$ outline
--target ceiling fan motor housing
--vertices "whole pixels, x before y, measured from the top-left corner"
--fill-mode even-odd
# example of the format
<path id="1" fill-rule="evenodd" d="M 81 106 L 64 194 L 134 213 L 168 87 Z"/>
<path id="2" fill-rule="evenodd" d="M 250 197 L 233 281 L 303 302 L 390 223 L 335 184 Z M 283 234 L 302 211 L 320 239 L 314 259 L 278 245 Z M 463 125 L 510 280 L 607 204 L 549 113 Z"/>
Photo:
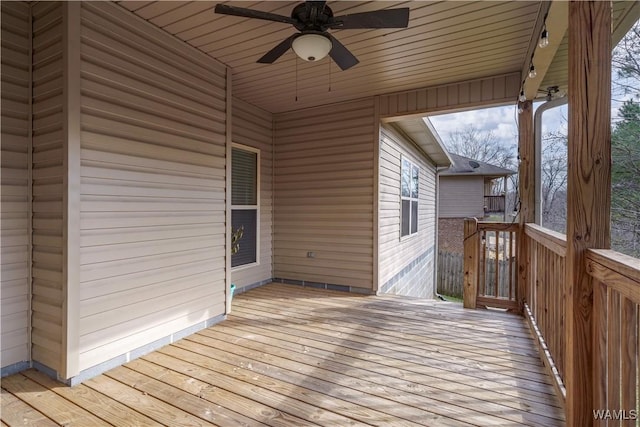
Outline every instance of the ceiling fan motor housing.
<path id="1" fill-rule="evenodd" d="M 332 9 L 323 2 L 319 2 L 309 1 L 298 4 L 292 11 L 291 18 L 297 21 L 294 27 L 303 33 L 309 30 L 321 32 L 325 32 L 329 28 L 329 23 L 333 15 Z"/>

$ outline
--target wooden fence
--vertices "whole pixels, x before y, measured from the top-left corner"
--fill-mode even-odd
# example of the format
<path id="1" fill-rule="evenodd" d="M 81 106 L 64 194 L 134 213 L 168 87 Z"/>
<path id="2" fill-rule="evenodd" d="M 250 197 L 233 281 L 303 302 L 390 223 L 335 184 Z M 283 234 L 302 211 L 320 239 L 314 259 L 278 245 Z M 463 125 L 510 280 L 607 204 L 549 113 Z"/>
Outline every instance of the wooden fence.
<path id="1" fill-rule="evenodd" d="M 437 290 L 439 294 L 461 298 L 463 295 L 463 282 L 464 278 L 463 259 L 463 255 L 459 253 L 454 253 L 442 251 L 438 251 L 438 273 Z"/>
<path id="2" fill-rule="evenodd" d="M 439 294 L 461 298 L 463 297 L 464 277 L 464 258 L 462 254 L 442 251 L 438 251 L 438 273 L 437 290 Z M 497 295 L 503 298 L 509 298 L 510 282 L 509 277 L 515 275 L 515 270 L 513 266 L 513 260 L 507 260 L 501 259 L 496 263 L 496 258 L 488 258 L 484 260 L 485 266 L 481 270 L 483 274 L 482 282 L 488 295 Z M 496 276 L 498 285 L 496 290 Z M 496 268 L 498 269 L 497 275 Z"/>

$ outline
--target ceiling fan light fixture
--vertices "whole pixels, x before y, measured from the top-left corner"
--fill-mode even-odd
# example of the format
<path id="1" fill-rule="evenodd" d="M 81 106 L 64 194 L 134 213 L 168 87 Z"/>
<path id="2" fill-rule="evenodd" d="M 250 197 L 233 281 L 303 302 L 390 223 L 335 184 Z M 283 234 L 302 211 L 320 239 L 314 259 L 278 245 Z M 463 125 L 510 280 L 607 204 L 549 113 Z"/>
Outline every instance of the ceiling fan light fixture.
<path id="1" fill-rule="evenodd" d="M 313 62 L 318 61 L 326 57 L 332 49 L 332 43 L 329 38 L 321 34 L 308 34 L 302 34 L 294 39 L 292 43 L 292 48 L 298 57 L 306 61 Z"/>

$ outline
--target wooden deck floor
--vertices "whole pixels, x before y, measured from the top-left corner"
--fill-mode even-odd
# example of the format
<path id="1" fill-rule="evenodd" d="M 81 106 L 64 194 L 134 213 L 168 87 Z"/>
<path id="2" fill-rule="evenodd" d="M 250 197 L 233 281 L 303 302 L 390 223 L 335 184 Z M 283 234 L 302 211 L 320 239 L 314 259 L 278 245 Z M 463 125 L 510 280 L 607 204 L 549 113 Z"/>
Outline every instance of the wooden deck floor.
<path id="1" fill-rule="evenodd" d="M 459 304 L 390 297 L 374 297 L 272 284 L 235 297 L 230 319 L 70 389 L 33 370 L 2 379 L 2 425 L 58 425 L 77 426 L 112 425 L 128 426 L 139 425 L 299 426 L 308 425 L 345 426 L 354 425 L 403 426 L 421 425 L 444 426 L 470 425 L 483 426 L 563 426 L 564 415 L 543 370 L 525 321 L 517 316 L 493 311 L 464 311 Z"/>

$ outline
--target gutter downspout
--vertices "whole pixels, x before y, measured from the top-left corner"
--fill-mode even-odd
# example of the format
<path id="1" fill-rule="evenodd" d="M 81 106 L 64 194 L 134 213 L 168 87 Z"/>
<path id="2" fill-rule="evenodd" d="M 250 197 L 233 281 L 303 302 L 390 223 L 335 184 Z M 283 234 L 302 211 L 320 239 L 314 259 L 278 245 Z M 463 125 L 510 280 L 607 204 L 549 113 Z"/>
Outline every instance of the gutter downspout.
<path id="1" fill-rule="evenodd" d="M 545 102 L 536 109 L 534 116 L 534 146 L 535 168 L 535 185 L 534 189 L 535 195 L 535 223 L 542 226 L 542 212 L 541 205 L 542 201 L 541 170 L 542 142 L 542 116 L 545 111 L 568 103 L 568 97 L 564 95 L 564 97 Z"/>
<path id="2" fill-rule="evenodd" d="M 435 197 L 435 228 L 434 226 L 435 233 L 434 256 L 434 267 L 433 271 L 434 279 L 434 294 L 437 299 L 444 301 L 446 300 L 443 296 L 439 294 L 437 289 L 438 283 L 438 255 L 439 237 L 438 239 L 439 231 L 439 184 L 440 172 L 449 168 L 449 166 L 442 166 L 440 167 L 436 167 Z"/>

